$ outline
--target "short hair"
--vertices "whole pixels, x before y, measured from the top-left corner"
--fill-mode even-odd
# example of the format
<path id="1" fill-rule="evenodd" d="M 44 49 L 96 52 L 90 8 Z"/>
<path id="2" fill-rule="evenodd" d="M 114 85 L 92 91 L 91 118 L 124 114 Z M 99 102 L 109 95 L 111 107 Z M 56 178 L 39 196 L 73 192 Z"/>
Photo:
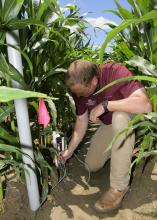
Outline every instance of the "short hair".
<path id="1" fill-rule="evenodd" d="M 98 69 L 97 65 L 89 61 L 85 60 L 77 60 L 73 62 L 72 62 L 68 69 L 68 70 L 65 76 L 65 81 L 68 87 L 70 87 L 77 83 L 84 84 L 82 85 L 87 85 L 92 79 L 95 75 L 97 78 L 97 69 Z"/>

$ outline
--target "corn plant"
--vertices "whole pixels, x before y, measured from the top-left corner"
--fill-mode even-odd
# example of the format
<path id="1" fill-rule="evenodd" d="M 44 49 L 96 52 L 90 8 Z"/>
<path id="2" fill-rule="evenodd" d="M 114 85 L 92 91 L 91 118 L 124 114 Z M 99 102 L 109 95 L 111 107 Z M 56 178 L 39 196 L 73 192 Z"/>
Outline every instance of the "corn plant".
<path id="1" fill-rule="evenodd" d="M 30 121 L 33 138 L 35 159 L 37 167 L 41 192 L 41 197 L 42 203 L 45 199 L 48 191 L 48 179 L 49 173 L 53 174 L 53 169 L 52 158 L 47 159 L 47 154 L 55 154 L 54 149 L 51 142 L 47 148 L 45 142 L 40 142 L 42 135 L 45 141 L 48 135 L 49 137 L 54 129 L 64 135 L 72 126 L 75 115 L 75 110 L 73 101 L 64 83 L 64 74 L 71 61 L 77 59 L 84 58 L 97 61 L 97 54 L 89 45 L 89 41 L 85 34 L 86 24 L 82 16 L 79 15 L 79 11 L 75 5 L 69 5 L 62 9 L 56 0 L 37 1 L 15 0 L 4 0 L 3 5 L 0 0 L 0 89 L 0 102 L 6 102 L 0 105 L 1 122 L 3 129 L 0 130 L 0 140 L 2 139 L 6 145 L 15 143 L 15 147 L 19 145 L 18 135 L 17 131 L 15 110 L 11 100 L 18 98 L 28 98 L 28 103 L 30 114 Z M 47 128 L 40 133 L 37 121 L 38 103 L 37 97 L 42 97 L 46 99 L 51 116 L 51 122 Z M 7 49 L 8 46 L 12 47 L 21 53 L 23 65 L 23 76 L 8 62 Z M 12 35 L 14 30 L 19 30 L 19 48 L 7 44 L 5 35 L 7 31 Z M 12 81 L 18 82 L 23 90 L 12 89 Z M 10 143 L 6 139 L 6 134 L 9 135 Z M 15 137 L 17 142 L 13 142 Z M 14 157 L 15 162 L 18 158 Z"/>
<path id="2" fill-rule="evenodd" d="M 104 50 L 109 42 L 114 38 L 119 44 L 115 45 L 121 55 L 125 56 L 125 59 L 130 59 L 133 55 L 137 55 L 142 57 L 148 60 L 156 66 L 156 37 L 157 31 L 156 33 L 157 17 L 156 13 L 157 11 L 157 4 L 156 0 L 151 1 L 149 0 L 142 1 L 132 0 L 127 0 L 131 7 L 131 11 L 124 8 L 115 0 L 115 3 L 117 7 L 117 11 L 111 10 L 107 10 L 113 13 L 123 20 L 122 21 L 121 24 L 116 27 L 112 25 L 112 29 L 108 34 L 101 48 L 100 53 L 100 59 L 102 63 L 102 61 Z"/>

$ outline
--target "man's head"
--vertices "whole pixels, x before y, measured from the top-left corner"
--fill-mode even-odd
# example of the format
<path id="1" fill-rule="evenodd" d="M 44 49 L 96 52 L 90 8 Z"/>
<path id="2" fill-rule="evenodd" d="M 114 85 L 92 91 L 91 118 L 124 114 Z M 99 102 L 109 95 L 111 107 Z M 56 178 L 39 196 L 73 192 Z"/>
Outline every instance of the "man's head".
<path id="1" fill-rule="evenodd" d="M 73 93 L 74 93 L 78 96 L 83 96 L 87 97 L 91 95 L 95 90 L 97 86 L 98 81 L 97 76 L 97 65 L 91 62 L 84 60 L 77 60 L 73 62 L 68 69 L 65 80 L 67 85 Z"/>

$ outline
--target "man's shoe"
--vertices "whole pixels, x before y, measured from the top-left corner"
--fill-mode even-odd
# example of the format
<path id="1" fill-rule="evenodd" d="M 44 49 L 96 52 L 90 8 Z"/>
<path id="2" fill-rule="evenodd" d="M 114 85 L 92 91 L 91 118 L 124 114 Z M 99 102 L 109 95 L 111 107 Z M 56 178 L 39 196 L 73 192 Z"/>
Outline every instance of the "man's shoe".
<path id="1" fill-rule="evenodd" d="M 123 191 L 118 191 L 118 190 L 111 187 L 109 189 L 95 204 L 94 207 L 95 210 L 100 213 L 105 213 L 113 211 L 119 208 L 124 197 L 128 191 L 129 190 L 129 186 Z"/>

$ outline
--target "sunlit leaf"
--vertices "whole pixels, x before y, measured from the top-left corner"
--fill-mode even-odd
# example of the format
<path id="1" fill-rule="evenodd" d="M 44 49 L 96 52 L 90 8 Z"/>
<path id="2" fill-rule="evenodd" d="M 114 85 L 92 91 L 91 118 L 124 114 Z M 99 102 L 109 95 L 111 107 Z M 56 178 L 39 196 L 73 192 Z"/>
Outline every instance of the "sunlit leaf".
<path id="1" fill-rule="evenodd" d="M 19 89 L 11 88 L 3 86 L 0 86 L 0 102 L 6 102 L 11 101 L 16 99 L 31 98 L 29 97 L 43 98 L 52 99 L 45 94 L 31 91 L 26 91 Z"/>
<path id="2" fill-rule="evenodd" d="M 125 61 L 125 62 L 130 65 L 135 67 L 139 67 L 138 68 L 141 72 L 146 74 L 147 75 L 153 76 L 157 77 L 157 67 L 149 62 L 149 61 L 139 56 L 135 56 L 130 59 L 131 60 Z"/>
<path id="3" fill-rule="evenodd" d="M 3 12 L 2 10 L 3 14 L 3 21 L 7 22 L 12 19 L 16 17 L 17 17 L 18 14 L 20 10 L 22 5 L 23 5 L 24 0 L 19 0 L 21 1 L 15 0 L 6 0 L 4 1 Z"/>
<path id="4" fill-rule="evenodd" d="M 137 19 L 127 19 L 123 21 L 120 25 L 116 27 L 108 33 L 108 34 L 105 41 L 104 42 L 101 47 L 100 52 L 100 62 L 103 63 L 103 59 L 104 51 L 108 43 L 119 33 L 124 29 L 130 25 L 133 24 L 137 24 L 141 22 L 147 21 L 155 19 L 157 19 L 157 14 L 156 10 L 153 10 L 149 12 L 143 16 Z"/>
<path id="5" fill-rule="evenodd" d="M 110 83 L 103 87 L 98 91 L 94 94 L 97 94 L 110 87 L 114 85 L 115 84 L 126 81 L 133 80 L 149 81 L 154 83 L 157 84 L 157 78 L 153 77 L 145 76 L 134 76 L 130 77 L 127 77 L 121 78 Z"/>

